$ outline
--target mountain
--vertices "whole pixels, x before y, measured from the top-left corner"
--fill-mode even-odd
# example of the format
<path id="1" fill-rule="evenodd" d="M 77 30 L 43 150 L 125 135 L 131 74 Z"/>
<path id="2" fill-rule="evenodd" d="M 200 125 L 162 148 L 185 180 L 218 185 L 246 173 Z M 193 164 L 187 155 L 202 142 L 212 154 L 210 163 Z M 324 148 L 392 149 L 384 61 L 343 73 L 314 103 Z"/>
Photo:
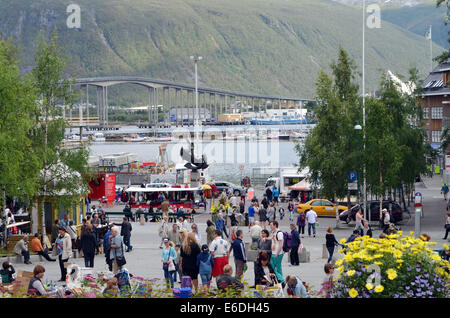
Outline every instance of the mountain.
<path id="1" fill-rule="evenodd" d="M 434 0 L 366 0 L 366 4 L 371 4 L 375 3 L 379 4 L 383 6 L 392 6 L 411 7 L 422 4 L 426 3 L 437 2 Z M 351 5 L 356 5 L 361 6 L 362 4 L 362 0 L 332 0 L 334 1 L 342 4 Z"/>
<path id="2" fill-rule="evenodd" d="M 204 86 L 252 93 L 313 98 L 315 91 L 315 82 L 320 69 L 330 70 L 329 65 L 336 58 L 339 45 L 343 46 L 354 59 L 360 72 L 362 51 L 361 10 L 327 0 L 92 0 L 76 0 L 81 9 L 81 29 L 69 29 L 66 24 L 68 0 L 0 0 L 0 32 L 5 36 L 15 38 L 22 48 L 22 68 L 24 72 L 31 70 L 34 64 L 33 55 L 39 30 L 44 30 L 48 35 L 55 27 L 59 35 L 59 42 L 71 59 L 69 72 L 76 77 L 126 75 L 134 75 L 193 84 L 193 65 L 188 56 L 197 54 L 205 58 L 199 64 L 199 85 Z M 380 70 L 389 70 L 405 75 L 411 65 L 416 65 L 424 78 L 429 67 L 429 46 L 424 37 L 392 23 L 383 20 L 381 29 L 366 29 L 366 90 L 375 90 L 380 80 Z M 109 90 L 110 104 L 131 103 L 147 104 L 142 88 L 118 85 Z M 434 44 L 433 51 L 436 55 L 444 49 Z"/>

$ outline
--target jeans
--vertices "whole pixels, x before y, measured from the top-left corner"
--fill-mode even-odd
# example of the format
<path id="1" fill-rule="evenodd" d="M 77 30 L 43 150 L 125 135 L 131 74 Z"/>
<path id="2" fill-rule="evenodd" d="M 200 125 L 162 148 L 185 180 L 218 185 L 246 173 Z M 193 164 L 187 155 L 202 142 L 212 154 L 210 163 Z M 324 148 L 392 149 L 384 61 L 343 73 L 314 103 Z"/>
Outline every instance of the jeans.
<path id="1" fill-rule="evenodd" d="M 284 282 L 284 279 L 282 271 L 282 265 L 283 253 L 281 253 L 277 256 L 276 257 L 273 253 L 270 260 L 270 262 L 273 268 L 277 278 L 280 283 Z"/>
<path id="2" fill-rule="evenodd" d="M 327 261 L 327 263 L 331 263 L 330 262 L 332 259 L 334 251 L 335 246 L 334 245 L 332 246 L 327 247 L 327 249 L 329 253 L 329 257 Z"/>
<path id="3" fill-rule="evenodd" d="M 93 268 L 94 266 L 94 261 L 95 253 L 84 253 L 84 255 L 85 267 L 89 267 Z"/>
<path id="4" fill-rule="evenodd" d="M 46 253 L 43 251 L 38 251 L 37 254 L 42 256 L 48 261 L 56 261 L 56 260 L 49 257 L 48 253 Z"/>
<path id="5" fill-rule="evenodd" d="M 448 227 L 447 225 L 446 232 L 444 238 L 445 239 L 447 239 L 448 235 L 448 234 L 450 231 L 450 224 Z"/>
<path id="6" fill-rule="evenodd" d="M 171 288 L 174 288 L 174 276 L 176 275 L 176 271 L 172 273 L 171 274 L 168 270 L 168 266 L 164 265 L 163 268 L 164 274 L 164 278 L 165 276 L 166 281 L 170 281 Z"/>
<path id="7" fill-rule="evenodd" d="M 22 251 L 21 254 L 24 258 L 24 262 L 28 262 L 30 259 L 30 255 L 29 251 Z"/>
<path id="8" fill-rule="evenodd" d="M 202 274 L 200 274 L 201 279 L 202 283 L 202 285 L 208 285 L 208 286 L 210 285 L 211 277 L 211 271 L 210 273 Z"/>
<path id="9" fill-rule="evenodd" d="M 310 237 L 311 233 L 311 228 L 313 229 L 313 233 L 314 235 L 316 234 L 315 223 L 308 223 L 308 234 Z"/>
<path id="10" fill-rule="evenodd" d="M 241 276 L 243 275 L 244 271 L 244 266 L 245 264 L 243 260 L 241 260 L 235 259 L 235 268 L 236 266 L 235 273 L 235 278 L 239 280 L 241 280 Z"/>
<path id="11" fill-rule="evenodd" d="M 130 241 L 131 236 L 124 236 L 123 239 L 124 244 L 127 246 L 127 251 L 131 251 L 132 249 L 132 247 Z"/>
<path id="12" fill-rule="evenodd" d="M 64 263 L 68 261 L 68 257 L 67 259 L 62 259 L 62 255 L 60 255 L 58 256 L 59 262 L 59 264 L 61 272 L 61 280 L 63 280 L 65 281 L 67 273 L 67 269 L 64 267 Z"/>
<path id="13" fill-rule="evenodd" d="M 299 265 L 299 259 L 298 250 L 299 246 L 292 246 L 290 250 L 290 259 L 291 265 Z"/>

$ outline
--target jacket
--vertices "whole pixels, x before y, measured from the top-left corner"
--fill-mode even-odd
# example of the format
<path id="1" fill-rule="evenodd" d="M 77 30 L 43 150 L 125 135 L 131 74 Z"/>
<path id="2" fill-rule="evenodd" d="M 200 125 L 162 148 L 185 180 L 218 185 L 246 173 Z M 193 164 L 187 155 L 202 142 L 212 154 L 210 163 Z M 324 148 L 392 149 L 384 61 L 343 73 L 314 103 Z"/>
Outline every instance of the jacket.
<path id="1" fill-rule="evenodd" d="M 291 248 L 296 247 L 298 247 L 300 244 L 300 239 L 299 234 L 297 229 L 295 229 L 291 231 Z"/>
<path id="2" fill-rule="evenodd" d="M 306 222 L 306 214 L 305 216 L 304 212 L 300 212 L 300 213 L 297 219 L 297 225 L 300 226 L 305 226 Z"/>
<path id="3" fill-rule="evenodd" d="M 130 222 L 123 222 L 121 226 L 121 231 L 120 235 L 123 236 L 128 237 L 126 236 L 131 236 L 132 226 Z"/>
<path id="4" fill-rule="evenodd" d="M 266 285 L 266 283 L 263 283 L 262 280 L 264 279 L 265 273 L 262 265 L 258 262 L 256 262 L 255 265 L 254 269 L 255 279 L 255 285 Z M 275 273 L 273 268 L 269 261 L 269 263 L 267 264 L 270 273 Z"/>
<path id="5" fill-rule="evenodd" d="M 224 220 L 219 218 L 217 218 L 216 221 L 216 228 L 220 230 L 223 230 L 224 228 Z"/>
<path id="6" fill-rule="evenodd" d="M 34 237 L 31 241 L 31 248 L 33 252 L 43 251 L 44 250 L 41 243 L 40 239 L 36 237 Z"/>
<path id="7" fill-rule="evenodd" d="M 28 244 L 22 239 L 16 243 L 16 244 L 14 248 L 14 253 L 20 255 L 21 255 L 22 251 L 28 251 Z"/>
<path id="8" fill-rule="evenodd" d="M 197 255 L 197 266 L 199 269 L 199 274 L 208 274 L 212 272 L 212 268 L 214 264 L 214 257 L 209 253 L 203 253 L 203 252 Z"/>
<path id="9" fill-rule="evenodd" d="M 241 260 L 245 262 L 247 261 L 245 253 L 245 248 L 244 244 L 240 238 L 236 238 L 233 243 L 231 247 L 233 250 L 234 258 L 237 260 Z"/>
<path id="10" fill-rule="evenodd" d="M 94 233 L 92 232 L 87 232 L 83 232 L 81 236 L 80 245 L 79 250 L 83 250 L 83 252 L 86 256 L 86 254 L 91 254 L 95 253 L 95 249 L 97 245 L 96 237 Z"/>
<path id="11" fill-rule="evenodd" d="M 68 233 L 65 233 L 64 237 L 63 238 L 63 246 L 62 259 L 69 259 L 71 256 L 72 258 L 72 244 L 70 236 Z M 58 250 L 56 246 L 54 246 L 52 252 L 52 256 L 57 256 L 57 250 Z"/>

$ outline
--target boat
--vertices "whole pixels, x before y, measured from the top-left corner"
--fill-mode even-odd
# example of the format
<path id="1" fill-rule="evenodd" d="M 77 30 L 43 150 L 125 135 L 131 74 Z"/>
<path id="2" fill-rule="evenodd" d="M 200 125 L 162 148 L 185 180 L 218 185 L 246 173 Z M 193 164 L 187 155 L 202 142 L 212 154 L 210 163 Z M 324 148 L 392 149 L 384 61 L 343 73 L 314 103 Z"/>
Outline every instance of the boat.
<path id="1" fill-rule="evenodd" d="M 122 139 L 126 142 L 141 142 L 145 141 L 145 138 L 142 136 L 136 135 L 138 134 L 134 134 L 129 137 L 125 137 Z"/>
<path id="2" fill-rule="evenodd" d="M 95 142 L 105 142 L 106 140 L 104 134 L 100 132 L 97 132 L 93 135 L 92 140 Z"/>

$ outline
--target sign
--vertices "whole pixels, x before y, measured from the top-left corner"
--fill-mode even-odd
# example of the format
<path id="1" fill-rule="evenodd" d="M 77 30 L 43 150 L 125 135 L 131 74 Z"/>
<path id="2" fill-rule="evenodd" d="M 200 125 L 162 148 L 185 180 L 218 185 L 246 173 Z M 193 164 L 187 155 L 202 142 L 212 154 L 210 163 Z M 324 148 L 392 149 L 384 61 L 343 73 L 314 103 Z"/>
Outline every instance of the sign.
<path id="1" fill-rule="evenodd" d="M 357 182 L 351 182 L 353 183 L 348 183 L 348 190 L 358 190 L 358 186 Z"/>
<path id="2" fill-rule="evenodd" d="M 106 186 L 105 193 L 106 199 L 108 204 L 112 204 L 114 202 L 115 198 L 116 175 L 114 174 L 107 174 L 105 178 L 105 188 Z"/>
<path id="3" fill-rule="evenodd" d="M 357 179 L 357 173 L 355 172 L 350 172 L 348 175 L 348 180 L 351 181 L 356 181 Z"/>
<path id="4" fill-rule="evenodd" d="M 420 204 L 421 206 L 422 202 L 422 194 L 420 192 L 416 192 L 415 195 L 415 204 Z"/>

